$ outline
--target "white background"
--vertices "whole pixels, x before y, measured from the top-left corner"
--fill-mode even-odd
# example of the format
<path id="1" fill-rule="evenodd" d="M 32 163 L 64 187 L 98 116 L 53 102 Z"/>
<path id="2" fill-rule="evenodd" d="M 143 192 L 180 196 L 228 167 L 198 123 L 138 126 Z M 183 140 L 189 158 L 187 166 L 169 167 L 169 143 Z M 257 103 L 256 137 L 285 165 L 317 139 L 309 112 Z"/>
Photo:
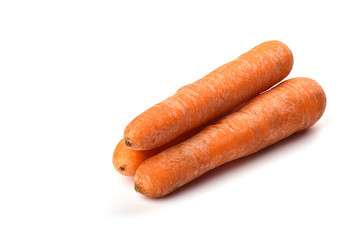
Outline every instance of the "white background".
<path id="1" fill-rule="evenodd" d="M 360 16 L 357 1 L 176 1 L 81 1 L 77 0 L 47 1 L 27 1 L 5 0 L 0 3 L 0 239 L 265 239 L 360 239 L 360 193 L 359 120 Z M 132 178 L 122 176 L 112 168 L 112 153 L 127 123 L 147 108 L 173 94 L 179 87 L 194 81 L 260 43 L 272 39 L 283 41 L 293 51 L 295 63 L 289 78 L 301 76 L 314 78 L 322 85 L 327 95 L 328 103 L 324 116 L 314 127 L 242 160 L 238 160 L 216 169 L 165 198 L 149 199 L 135 192 Z"/>

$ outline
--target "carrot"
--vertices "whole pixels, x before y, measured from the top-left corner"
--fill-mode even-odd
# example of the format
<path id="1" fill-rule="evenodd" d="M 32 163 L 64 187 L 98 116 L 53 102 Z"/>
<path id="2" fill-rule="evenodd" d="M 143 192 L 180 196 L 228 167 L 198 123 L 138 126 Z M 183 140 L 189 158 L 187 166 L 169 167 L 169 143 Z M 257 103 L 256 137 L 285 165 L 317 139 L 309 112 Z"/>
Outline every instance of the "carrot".
<path id="1" fill-rule="evenodd" d="M 114 151 L 113 156 L 113 165 L 116 170 L 120 173 L 126 176 L 134 176 L 137 168 L 144 160 L 155 155 L 161 151 L 155 151 L 158 149 L 139 151 L 128 148 L 125 144 L 124 139 L 122 139 L 117 145 Z"/>
<path id="2" fill-rule="evenodd" d="M 142 150 L 135 150 L 127 147 L 123 139 L 118 143 L 114 151 L 113 156 L 113 165 L 116 170 L 120 173 L 126 176 L 134 176 L 137 169 L 140 164 L 145 160 L 159 153 L 164 150 L 173 146 L 193 136 L 202 130 L 206 126 L 213 124 L 219 120 L 222 116 L 210 121 L 206 124 L 200 126 L 185 133 L 181 135 L 175 139 L 161 146 L 154 149 L 146 150 L 140 151 Z M 224 115 L 228 115 L 238 110 L 243 104 L 241 104 L 234 109 Z"/>
<path id="3" fill-rule="evenodd" d="M 197 81 L 181 88 L 172 96 L 142 113 L 129 123 L 125 129 L 124 134 L 124 140 L 126 145 L 132 149 L 141 150 L 148 150 L 162 145 L 170 141 L 185 132 L 207 122 L 214 117 L 222 115 L 232 109 L 236 106 L 248 100 L 277 83 L 286 77 L 292 69 L 293 63 L 293 57 L 291 51 L 284 43 L 277 41 L 268 41 L 259 45 L 232 61 L 216 69 Z"/>
<path id="4" fill-rule="evenodd" d="M 118 143 L 114 151 L 113 158 L 113 164 L 116 170 L 120 173 L 126 176 L 134 176 L 137 169 L 140 164 L 145 160 L 159 153 L 164 150 L 177 144 L 185 140 L 199 132 L 199 131 L 205 127 L 201 126 L 183 134 L 175 139 L 169 142 L 162 146 L 158 147 L 154 149 L 146 150 L 140 151 L 142 150 L 135 150 L 127 147 L 123 139 Z"/>
<path id="5" fill-rule="evenodd" d="M 149 197 L 161 197 L 165 195 L 214 168 L 232 160 L 254 153 L 298 131 L 308 128 L 320 119 L 325 109 L 326 103 L 326 96 L 320 85 L 314 80 L 307 78 L 296 78 L 285 81 L 272 89 L 252 99 L 236 112 L 207 127 L 195 136 L 144 161 L 139 167 L 135 175 L 135 190 Z"/>

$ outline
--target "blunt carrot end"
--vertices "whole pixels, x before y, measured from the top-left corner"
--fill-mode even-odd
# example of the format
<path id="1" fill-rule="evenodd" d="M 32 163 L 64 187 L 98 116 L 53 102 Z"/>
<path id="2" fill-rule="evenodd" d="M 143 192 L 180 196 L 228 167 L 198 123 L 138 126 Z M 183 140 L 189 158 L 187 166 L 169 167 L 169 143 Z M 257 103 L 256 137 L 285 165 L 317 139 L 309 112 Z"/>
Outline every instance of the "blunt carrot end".
<path id="1" fill-rule="evenodd" d="M 155 149 L 140 151 L 135 150 L 130 148 L 125 144 L 125 140 L 123 139 L 118 143 L 114 151 L 113 156 L 113 164 L 116 170 L 121 174 L 127 176 L 134 176 L 136 171 L 138 167 L 144 160 L 153 156 L 164 150 L 177 144 L 185 140 L 198 133 L 201 129 L 206 126 L 201 126 L 188 132 L 182 135 L 170 142 L 162 146 Z"/>
<path id="2" fill-rule="evenodd" d="M 129 138 L 126 137 L 124 140 L 125 141 L 125 145 L 128 147 L 131 147 L 132 145 L 129 139 Z"/>
<path id="3" fill-rule="evenodd" d="M 135 183 L 134 186 L 135 191 L 141 193 L 140 190 L 139 186 L 137 186 L 139 185 Z"/>
<path id="4" fill-rule="evenodd" d="M 141 194 L 150 198 L 159 198 L 163 196 L 161 193 L 162 192 L 157 190 L 153 191 L 149 190 L 150 189 L 156 189 L 155 185 L 154 187 L 154 182 L 148 177 L 143 175 L 140 179 L 135 173 L 134 180 L 134 187 L 135 191 Z"/>

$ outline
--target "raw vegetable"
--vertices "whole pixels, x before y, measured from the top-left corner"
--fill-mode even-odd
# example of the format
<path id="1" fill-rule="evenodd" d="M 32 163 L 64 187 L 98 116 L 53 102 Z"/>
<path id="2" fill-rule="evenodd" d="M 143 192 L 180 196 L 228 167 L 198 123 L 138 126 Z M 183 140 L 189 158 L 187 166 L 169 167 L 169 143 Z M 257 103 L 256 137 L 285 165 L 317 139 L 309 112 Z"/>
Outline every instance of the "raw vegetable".
<path id="1" fill-rule="evenodd" d="M 293 65 L 293 56 L 289 48 L 283 43 L 279 41 L 267 41 L 255 47 L 246 53 L 216 69 L 197 81 L 181 88 L 172 96 L 142 113 L 127 125 L 124 132 L 124 141 L 127 146 L 136 150 L 146 150 L 155 148 L 161 146 L 188 131 L 208 122 L 209 120 L 222 115 L 244 102 L 254 97 L 261 92 L 269 88 L 283 79 L 290 73 Z"/>
<path id="2" fill-rule="evenodd" d="M 326 104 L 326 96 L 320 85 L 314 80 L 307 78 L 295 78 L 283 82 L 272 89 L 254 98 L 248 102 L 236 112 L 207 127 L 193 137 L 146 160 L 140 165 L 135 175 L 135 190 L 149 197 L 162 197 L 210 170 L 230 161 L 256 152 L 294 133 L 305 129 L 316 123 L 324 112 Z"/>

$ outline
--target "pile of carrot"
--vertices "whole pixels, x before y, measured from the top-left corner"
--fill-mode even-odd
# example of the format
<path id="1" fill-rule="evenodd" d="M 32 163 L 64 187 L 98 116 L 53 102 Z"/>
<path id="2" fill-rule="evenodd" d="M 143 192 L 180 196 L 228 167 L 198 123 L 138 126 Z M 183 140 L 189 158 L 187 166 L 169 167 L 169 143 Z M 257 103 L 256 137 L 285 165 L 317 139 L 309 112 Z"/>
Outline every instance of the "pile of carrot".
<path id="1" fill-rule="evenodd" d="M 134 176 L 134 186 L 136 191 L 146 196 L 155 198 L 165 196 L 185 184 L 211 170 L 227 162 L 252 154 L 297 132 L 308 128 L 316 123 L 323 114 L 326 106 L 326 97 L 322 88 L 316 81 L 309 78 L 298 77 L 281 82 L 291 71 L 293 64 L 293 56 L 291 50 L 283 43 L 279 41 L 267 41 L 255 47 L 232 61 L 225 64 L 198 80 L 179 89 L 175 94 L 145 111 L 129 123 L 125 129 L 123 138 L 117 145 L 113 155 L 113 164 L 116 170 L 125 176 Z"/>

